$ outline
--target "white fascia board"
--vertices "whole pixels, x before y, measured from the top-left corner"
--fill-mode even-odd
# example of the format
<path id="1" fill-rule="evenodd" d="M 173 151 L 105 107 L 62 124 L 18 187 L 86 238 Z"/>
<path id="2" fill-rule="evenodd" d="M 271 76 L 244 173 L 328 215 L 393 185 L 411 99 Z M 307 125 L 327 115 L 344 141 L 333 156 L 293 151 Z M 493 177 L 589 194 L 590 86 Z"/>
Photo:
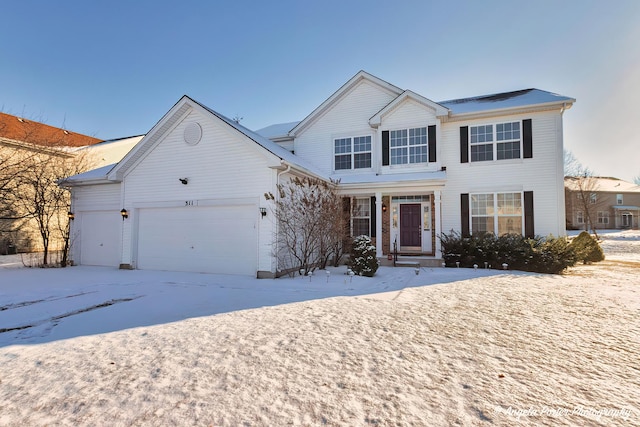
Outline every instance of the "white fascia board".
<path id="1" fill-rule="evenodd" d="M 127 171 L 135 167 L 155 145 L 163 135 L 171 131 L 194 106 L 194 102 L 187 96 L 183 95 L 179 101 L 172 107 L 134 147 L 108 174 L 108 179 L 115 181 L 122 180 Z"/>
<path id="2" fill-rule="evenodd" d="M 376 129 L 381 123 L 383 116 L 392 111 L 406 100 L 409 99 L 414 101 L 434 111 L 434 113 L 437 117 L 448 116 L 450 112 L 449 109 L 410 90 L 406 90 L 384 107 L 377 113 L 369 119 L 369 124 Z"/>
<path id="3" fill-rule="evenodd" d="M 399 88 L 381 79 L 361 70 L 353 77 L 343 85 L 326 100 L 315 109 L 287 134 L 292 137 L 294 137 L 302 131 L 318 117 L 322 115 L 336 103 L 342 96 L 350 91 L 354 87 L 363 80 L 366 80 L 379 86 L 393 94 L 399 95 L 404 91 Z"/>
<path id="4" fill-rule="evenodd" d="M 469 120 L 479 118 L 490 117 L 500 115 L 514 114 L 527 113 L 541 111 L 546 111 L 556 109 L 560 109 L 563 111 L 570 109 L 575 101 L 575 99 L 568 100 L 536 104 L 527 105 L 512 107 L 507 107 L 498 109 L 484 110 L 457 114 L 451 113 L 445 121 L 454 121 Z"/>

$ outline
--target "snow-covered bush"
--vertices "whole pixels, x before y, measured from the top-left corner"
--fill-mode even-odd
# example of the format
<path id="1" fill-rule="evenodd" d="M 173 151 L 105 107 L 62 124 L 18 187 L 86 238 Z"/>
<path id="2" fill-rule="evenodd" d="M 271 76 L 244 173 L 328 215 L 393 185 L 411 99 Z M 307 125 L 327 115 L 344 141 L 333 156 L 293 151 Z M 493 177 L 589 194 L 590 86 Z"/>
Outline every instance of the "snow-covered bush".
<path id="1" fill-rule="evenodd" d="M 549 236 L 545 238 L 539 236 L 528 238 L 518 234 L 507 234 L 500 236 L 490 233 L 463 236 L 457 232 L 453 231 L 449 234 L 441 234 L 441 238 L 443 256 L 446 266 L 453 267 L 458 266 L 470 268 L 474 265 L 486 265 L 490 268 L 500 268 L 503 264 L 507 264 L 509 269 L 546 273 L 560 273 L 576 263 L 576 253 L 573 247 L 566 238 Z"/>
<path id="2" fill-rule="evenodd" d="M 354 238 L 352 246 L 349 266 L 354 273 L 362 276 L 373 277 L 378 269 L 379 265 L 376 255 L 376 248 L 372 244 L 371 240 L 367 235 L 362 235 Z"/>

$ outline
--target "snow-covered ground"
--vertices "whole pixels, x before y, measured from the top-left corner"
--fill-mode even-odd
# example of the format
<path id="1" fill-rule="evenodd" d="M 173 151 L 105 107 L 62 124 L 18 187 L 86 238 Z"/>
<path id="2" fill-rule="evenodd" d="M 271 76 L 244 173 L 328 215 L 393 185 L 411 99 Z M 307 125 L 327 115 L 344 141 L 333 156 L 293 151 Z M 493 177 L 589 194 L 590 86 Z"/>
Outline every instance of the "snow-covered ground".
<path id="1" fill-rule="evenodd" d="M 24 269 L 16 257 L 0 257 L 0 425 L 548 425 L 640 425 L 640 231 L 601 233 L 608 260 L 598 265 L 578 266 L 562 276 L 466 269 L 421 269 L 419 276 L 410 268 L 381 268 L 375 278 L 347 277 L 342 267 L 307 278 L 267 280 L 200 274 L 117 270 L 105 268 Z"/>

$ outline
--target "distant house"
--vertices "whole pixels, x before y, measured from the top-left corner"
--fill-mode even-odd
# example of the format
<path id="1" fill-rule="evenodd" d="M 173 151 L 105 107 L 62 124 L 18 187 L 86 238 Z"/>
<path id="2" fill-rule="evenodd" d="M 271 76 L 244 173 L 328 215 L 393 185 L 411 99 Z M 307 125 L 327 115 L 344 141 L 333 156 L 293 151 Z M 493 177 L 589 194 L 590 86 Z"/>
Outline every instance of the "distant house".
<path id="1" fill-rule="evenodd" d="M 11 168 L 20 168 L 22 162 L 34 156 L 47 155 L 70 159 L 86 153 L 86 162 L 93 167 L 99 167 L 117 162 L 144 136 L 139 136 L 106 141 L 28 119 L 0 112 L 0 166 L 5 177 L 12 173 Z M 0 206 L 0 254 L 5 253 L 9 244 L 18 251 L 35 251 L 42 250 L 38 226 L 32 218 L 26 217 L 15 205 L 6 205 L 11 202 L 3 199 L 4 205 Z M 54 250 L 60 247 L 59 224 L 54 224 L 52 230 L 50 248 Z M 66 221 L 67 215 L 66 207 L 59 217 Z M 7 184 L 7 179 L 0 179 L 0 183 Z"/>
<path id="2" fill-rule="evenodd" d="M 0 112 L 0 163 L 2 175 L 0 179 L 4 191 L 8 191 L 11 184 L 10 178 L 18 169 L 23 168 L 26 160 L 35 156 L 50 155 L 65 158 L 72 158 L 74 150 L 84 147 L 91 146 L 100 143 L 99 139 L 42 123 Z M 9 247 L 13 250 L 23 251 L 42 250 L 37 224 L 31 217 L 24 217 L 24 211 L 3 197 L 0 207 L 0 254 L 8 252 Z M 57 234 L 54 230 L 51 245 L 55 247 L 57 243 Z M 66 218 L 66 208 L 62 217 Z"/>
<path id="3" fill-rule="evenodd" d="M 640 186 L 616 178 L 606 177 L 565 177 L 565 200 L 567 229 L 615 229 L 638 228 L 640 216 Z M 591 215 L 591 226 L 589 226 L 587 214 Z"/>
<path id="4" fill-rule="evenodd" d="M 395 246 L 400 253 L 436 263 L 441 257 L 439 234 L 453 230 L 466 234 L 493 232 L 497 234 L 560 235 L 565 233 L 562 115 L 576 100 L 538 89 L 532 89 L 437 102 L 360 71 L 301 121 L 273 125 L 255 132 L 184 95 L 118 164 L 70 178 L 75 216 L 73 258 L 78 264 L 252 275 L 271 277 L 288 266 L 279 265 L 273 251 L 277 227 L 264 193 L 277 193 L 276 186 L 296 176 L 340 180 L 339 191 L 351 213 L 351 234 L 372 236 L 379 258 L 390 254 Z"/>

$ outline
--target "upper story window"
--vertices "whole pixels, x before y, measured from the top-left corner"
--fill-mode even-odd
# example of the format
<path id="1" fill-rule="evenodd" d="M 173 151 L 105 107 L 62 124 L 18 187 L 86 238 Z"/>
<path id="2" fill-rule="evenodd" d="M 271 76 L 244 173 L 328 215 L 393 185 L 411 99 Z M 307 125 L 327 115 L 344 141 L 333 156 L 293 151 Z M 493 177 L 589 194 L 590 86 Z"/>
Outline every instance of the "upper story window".
<path id="1" fill-rule="evenodd" d="M 623 205 L 623 194 L 617 194 L 616 197 L 617 205 Z"/>
<path id="2" fill-rule="evenodd" d="M 521 139 L 520 122 L 510 122 L 504 123 L 475 126 L 470 126 L 470 158 L 471 162 L 510 159 L 516 159 L 521 158 Z"/>
<path id="3" fill-rule="evenodd" d="M 426 126 L 419 128 L 414 128 L 390 131 L 389 137 L 390 147 L 390 165 L 424 163 L 428 162 L 428 139 Z"/>
<path id="4" fill-rule="evenodd" d="M 351 137 L 334 139 L 334 166 L 335 170 L 343 170 L 354 169 L 371 168 L 371 136 L 359 136 L 357 137 Z"/>

